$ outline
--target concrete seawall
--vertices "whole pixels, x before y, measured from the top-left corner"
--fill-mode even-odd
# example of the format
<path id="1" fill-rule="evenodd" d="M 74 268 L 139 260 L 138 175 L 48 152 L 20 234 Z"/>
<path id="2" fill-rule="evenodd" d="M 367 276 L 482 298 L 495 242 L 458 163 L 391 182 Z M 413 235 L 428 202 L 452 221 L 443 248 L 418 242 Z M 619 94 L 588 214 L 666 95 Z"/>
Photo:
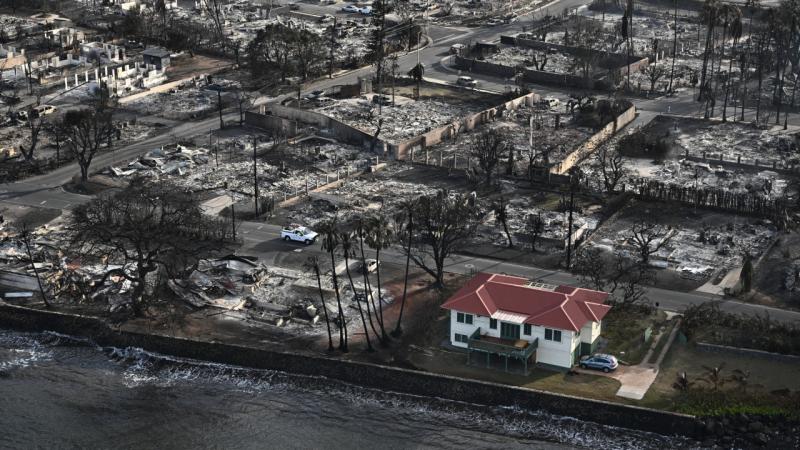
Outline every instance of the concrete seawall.
<path id="1" fill-rule="evenodd" d="M 543 410 L 553 414 L 572 417 L 601 424 L 640 430 L 666 435 L 680 435 L 701 439 L 704 429 L 700 421 L 690 416 L 497 384 L 373 364 L 279 352 L 258 348 L 184 339 L 161 335 L 116 330 L 98 318 L 24 308 L 0 302 L 0 327 L 29 331 L 51 331 L 89 338 L 101 346 L 124 347 L 138 347 L 152 352 L 219 363 L 314 376 L 321 376 L 371 388 L 491 406 L 513 406 L 530 410 Z"/>

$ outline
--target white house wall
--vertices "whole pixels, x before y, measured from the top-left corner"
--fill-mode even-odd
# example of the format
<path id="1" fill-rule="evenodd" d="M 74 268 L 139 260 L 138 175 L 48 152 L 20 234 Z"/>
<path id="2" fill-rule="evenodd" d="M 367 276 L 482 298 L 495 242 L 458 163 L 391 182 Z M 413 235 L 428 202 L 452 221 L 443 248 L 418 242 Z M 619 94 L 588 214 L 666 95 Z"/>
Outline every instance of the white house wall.
<path id="1" fill-rule="evenodd" d="M 533 337 L 538 338 L 538 347 L 536 353 L 536 362 L 566 368 L 572 367 L 572 351 L 575 345 L 574 333 L 566 330 L 561 330 L 561 342 L 545 340 L 545 327 L 534 326 L 532 330 Z"/>
<path id="2" fill-rule="evenodd" d="M 545 327 L 533 325 L 530 336 L 524 334 L 524 326 L 520 324 L 520 338 L 532 342 L 538 338 L 538 346 L 536 352 L 536 362 L 569 369 L 573 364 L 573 354 L 582 342 L 592 342 L 600 333 L 600 324 L 592 322 L 582 329 L 580 334 L 565 330 L 561 330 L 561 342 L 545 340 Z M 481 334 L 500 338 L 500 320 L 496 329 L 490 329 L 490 317 L 473 315 L 473 324 L 457 323 L 457 311 L 450 310 L 450 341 L 453 346 L 467 348 L 469 344 L 455 341 L 455 333 L 471 336 L 477 328 L 481 328 Z"/>
<path id="3" fill-rule="evenodd" d="M 450 340 L 451 344 L 458 347 L 467 348 L 469 344 L 461 342 L 457 342 L 455 339 L 455 334 L 462 334 L 470 337 L 472 334 L 479 325 L 477 325 L 477 316 L 472 316 L 474 317 L 472 325 L 457 322 L 457 312 L 451 309 L 450 334 Z"/>
<path id="4" fill-rule="evenodd" d="M 601 328 L 601 324 L 593 321 L 586 324 L 581 330 L 580 342 L 592 344 L 600 336 Z"/>

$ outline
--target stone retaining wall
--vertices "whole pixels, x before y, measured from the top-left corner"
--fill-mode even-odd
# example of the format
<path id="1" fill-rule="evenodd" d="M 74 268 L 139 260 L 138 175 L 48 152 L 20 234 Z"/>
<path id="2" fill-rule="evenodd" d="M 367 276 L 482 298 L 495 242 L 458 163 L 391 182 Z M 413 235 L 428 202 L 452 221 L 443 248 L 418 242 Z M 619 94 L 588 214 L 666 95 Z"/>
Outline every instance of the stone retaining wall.
<path id="1" fill-rule="evenodd" d="M 497 384 L 372 364 L 321 357 L 278 352 L 265 349 L 184 339 L 154 334 L 114 330 L 98 318 L 37 310 L 0 303 L 0 326 L 29 331 L 49 330 L 71 335 L 87 337 L 102 346 L 143 348 L 148 351 L 181 357 L 269 370 L 276 370 L 311 376 L 322 376 L 371 388 L 491 406 L 512 406 L 533 410 L 544 410 L 550 413 L 608 425 L 635 429 L 667 435 L 679 435 L 702 438 L 703 426 L 695 417 L 684 415 Z"/>
<path id="2" fill-rule="evenodd" d="M 800 356 L 775 353 L 768 352 L 760 350 L 728 346 L 701 342 L 695 343 L 698 350 L 719 353 L 730 353 L 740 355 L 767 359 L 792 363 L 800 363 Z"/>

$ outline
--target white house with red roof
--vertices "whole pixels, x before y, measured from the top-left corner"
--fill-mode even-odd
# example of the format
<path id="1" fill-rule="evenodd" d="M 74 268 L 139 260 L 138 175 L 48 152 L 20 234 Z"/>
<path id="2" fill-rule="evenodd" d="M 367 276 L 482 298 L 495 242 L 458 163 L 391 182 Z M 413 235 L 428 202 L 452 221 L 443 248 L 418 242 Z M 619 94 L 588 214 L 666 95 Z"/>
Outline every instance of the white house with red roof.
<path id="1" fill-rule="evenodd" d="M 556 286 L 533 282 L 525 278 L 491 273 L 479 273 L 441 306 L 451 311 L 450 330 L 450 341 L 452 345 L 468 349 L 471 357 L 474 351 L 484 355 L 488 367 L 493 355 L 498 355 L 508 368 L 508 359 L 514 359 L 524 362 L 526 374 L 530 362 L 562 368 L 571 368 L 581 356 L 594 352 L 600 332 L 602 320 L 612 307 L 605 304 L 609 294 L 604 292 L 561 285 Z"/>

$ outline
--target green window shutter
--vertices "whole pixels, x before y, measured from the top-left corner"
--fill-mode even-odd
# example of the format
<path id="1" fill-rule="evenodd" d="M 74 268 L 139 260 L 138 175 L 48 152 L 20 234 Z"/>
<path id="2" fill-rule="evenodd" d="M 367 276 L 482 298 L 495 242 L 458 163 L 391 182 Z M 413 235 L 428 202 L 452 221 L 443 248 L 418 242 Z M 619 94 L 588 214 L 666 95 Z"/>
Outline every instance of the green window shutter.
<path id="1" fill-rule="evenodd" d="M 561 331 L 559 330 L 553 330 L 553 340 L 557 342 L 561 342 Z"/>
<path id="2" fill-rule="evenodd" d="M 532 328 L 530 324 L 524 324 L 524 334 L 529 336 L 530 335 L 532 334 Z"/>
<path id="3" fill-rule="evenodd" d="M 490 328 L 493 329 L 497 329 L 497 320 L 495 319 L 490 319 Z"/>
<path id="4" fill-rule="evenodd" d="M 553 330 L 546 328 L 545 331 L 545 340 L 553 340 Z"/>
<path id="5" fill-rule="evenodd" d="M 464 323 L 464 313 L 458 312 L 457 315 L 457 322 L 462 323 Z"/>
<path id="6" fill-rule="evenodd" d="M 469 314 L 465 314 L 465 323 L 468 324 L 473 324 L 473 315 Z"/>

